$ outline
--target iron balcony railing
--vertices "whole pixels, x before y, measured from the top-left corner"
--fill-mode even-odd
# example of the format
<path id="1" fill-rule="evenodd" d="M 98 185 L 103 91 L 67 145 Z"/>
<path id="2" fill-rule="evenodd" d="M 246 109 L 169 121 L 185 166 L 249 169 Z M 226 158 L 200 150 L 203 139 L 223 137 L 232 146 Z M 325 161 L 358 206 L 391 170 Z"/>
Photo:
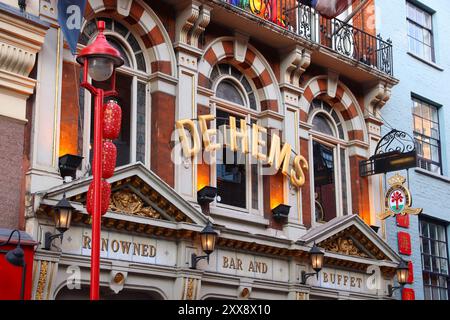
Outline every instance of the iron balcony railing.
<path id="1" fill-rule="evenodd" d="M 375 36 L 340 20 L 336 18 L 330 19 L 319 14 L 315 9 L 296 0 L 220 0 L 223 2 L 246 11 L 268 21 L 288 30 L 305 39 L 329 48 L 338 53 L 346 57 L 353 59 L 387 74 L 393 77 L 393 52 L 391 40 L 384 41 L 380 35 Z"/>

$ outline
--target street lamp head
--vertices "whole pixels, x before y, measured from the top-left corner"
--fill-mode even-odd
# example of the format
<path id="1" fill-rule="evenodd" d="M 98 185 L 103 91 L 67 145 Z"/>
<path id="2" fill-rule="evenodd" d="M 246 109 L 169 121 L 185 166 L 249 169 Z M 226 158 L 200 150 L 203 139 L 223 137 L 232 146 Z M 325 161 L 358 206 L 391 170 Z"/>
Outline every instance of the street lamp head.
<path id="1" fill-rule="evenodd" d="M 55 210 L 55 224 L 56 228 L 59 232 L 63 233 L 69 229 L 70 227 L 71 220 L 74 209 L 64 195 L 64 197 L 58 202 L 54 208 Z"/>
<path id="2" fill-rule="evenodd" d="M 396 272 L 397 276 L 397 280 L 400 285 L 404 285 L 407 283 L 409 276 L 409 268 L 407 264 L 403 259 L 398 266 Z"/>
<path id="3" fill-rule="evenodd" d="M 11 250 L 6 253 L 5 258 L 9 263 L 15 266 L 24 266 L 25 261 L 24 258 L 24 250 L 20 247 L 20 243 L 15 249 Z"/>
<path id="4" fill-rule="evenodd" d="M 120 52 L 109 44 L 104 34 L 105 25 L 105 21 L 98 21 L 98 34 L 95 40 L 89 45 L 82 50 L 76 59 L 79 64 L 83 65 L 88 64 L 88 72 L 92 79 L 96 81 L 104 81 L 110 78 L 114 71 L 114 69 L 123 65 L 124 61 L 120 54 Z"/>
<path id="5" fill-rule="evenodd" d="M 311 265 L 312 267 L 317 273 L 320 272 L 323 267 L 324 258 L 324 254 L 316 244 L 315 243 L 310 251 L 309 250 L 311 261 Z"/>
<path id="6" fill-rule="evenodd" d="M 218 235 L 216 231 L 213 229 L 212 225 L 209 221 L 208 223 L 204 229 L 200 232 L 201 243 L 202 249 L 207 255 L 209 255 L 214 251 L 215 247 L 216 240 Z"/>

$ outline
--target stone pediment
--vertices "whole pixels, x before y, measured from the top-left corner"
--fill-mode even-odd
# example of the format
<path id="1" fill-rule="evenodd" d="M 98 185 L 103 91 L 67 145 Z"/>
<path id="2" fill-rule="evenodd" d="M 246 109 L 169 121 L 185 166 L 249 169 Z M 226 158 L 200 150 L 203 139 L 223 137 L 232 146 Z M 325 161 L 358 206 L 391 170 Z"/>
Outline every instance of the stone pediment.
<path id="1" fill-rule="evenodd" d="M 307 233 L 301 237 L 300 242 L 309 246 L 311 246 L 315 243 L 320 247 L 330 254 L 343 259 L 350 258 L 357 258 L 391 262 L 398 263 L 401 259 L 375 231 L 370 227 L 357 215 L 349 215 L 333 219 L 329 222 L 312 229 Z"/>
<path id="2" fill-rule="evenodd" d="M 207 223 L 207 218 L 200 210 L 184 199 L 172 188 L 144 166 L 140 163 L 117 168 L 114 176 L 108 180 L 112 188 L 109 210 L 102 218 L 105 222 L 105 226 L 112 226 L 111 220 L 115 221 L 120 220 L 135 218 L 133 221 L 157 220 L 173 223 L 181 223 L 198 225 L 203 226 Z M 89 216 L 86 211 L 86 198 L 89 185 L 92 180 L 92 176 L 87 178 L 81 179 L 54 188 L 46 192 L 46 195 L 42 201 L 41 207 L 50 207 L 56 203 L 65 194 L 68 199 L 76 208 L 78 212 L 73 219 L 74 222 L 85 221 Z"/>

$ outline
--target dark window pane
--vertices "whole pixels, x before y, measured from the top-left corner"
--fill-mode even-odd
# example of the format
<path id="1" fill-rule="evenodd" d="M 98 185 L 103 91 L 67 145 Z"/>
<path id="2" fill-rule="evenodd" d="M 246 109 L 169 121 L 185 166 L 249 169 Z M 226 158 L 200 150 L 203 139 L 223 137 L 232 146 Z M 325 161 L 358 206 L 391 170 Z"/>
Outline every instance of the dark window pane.
<path id="1" fill-rule="evenodd" d="M 336 217 L 336 194 L 334 174 L 335 161 L 334 157 L 333 150 L 323 145 L 318 142 L 314 141 L 313 144 L 314 172 L 314 185 L 315 191 L 316 213 L 316 220 L 320 222 L 327 222 Z"/>
<path id="2" fill-rule="evenodd" d="M 334 132 L 329 121 L 323 115 L 319 114 L 315 116 L 312 122 L 313 128 L 313 130 L 323 133 L 327 135 L 334 136 Z"/>
<path id="3" fill-rule="evenodd" d="M 246 201 L 246 166 L 245 155 L 239 152 L 232 152 L 227 148 L 223 148 L 222 152 L 218 151 L 216 168 L 217 174 L 217 192 L 221 199 L 221 203 L 242 208 L 247 208 Z M 228 121 L 230 114 L 221 110 L 217 110 L 216 115 L 216 119 L 217 127 L 223 130 L 224 126 L 229 126 Z M 237 127 L 240 128 L 240 119 L 236 116 Z"/>
<path id="4" fill-rule="evenodd" d="M 146 133 L 146 86 L 144 83 L 138 82 L 137 95 L 137 130 L 136 135 L 137 133 L 136 140 L 137 138 L 136 145 L 136 160 L 141 162 L 145 165 L 145 155 Z"/>
<path id="5" fill-rule="evenodd" d="M 134 52 L 140 51 L 141 49 L 139 44 L 134 36 L 130 33 L 130 34 L 127 39 L 128 42 Z"/>
<path id="6" fill-rule="evenodd" d="M 245 104 L 241 94 L 234 84 L 228 80 L 221 81 L 217 88 L 216 96 L 225 100 L 244 106 Z"/>
<path id="7" fill-rule="evenodd" d="M 146 66 L 144 57 L 142 52 L 139 53 L 135 55 L 135 56 L 137 64 L 137 69 L 145 72 L 146 70 Z"/>
<path id="8" fill-rule="evenodd" d="M 115 21 L 114 24 L 114 31 L 118 33 L 124 37 L 126 37 L 129 32 L 129 31 L 126 27 L 119 23 Z"/>

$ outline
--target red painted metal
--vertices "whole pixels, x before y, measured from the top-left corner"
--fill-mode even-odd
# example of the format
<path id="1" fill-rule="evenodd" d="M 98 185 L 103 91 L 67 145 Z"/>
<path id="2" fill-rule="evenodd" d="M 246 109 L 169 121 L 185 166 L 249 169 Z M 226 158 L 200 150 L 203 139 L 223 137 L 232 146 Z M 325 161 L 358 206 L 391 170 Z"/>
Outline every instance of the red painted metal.
<path id="1" fill-rule="evenodd" d="M 398 249 L 400 254 L 407 255 L 411 255 L 412 251 L 411 246 L 411 241 L 410 234 L 405 232 L 398 232 L 397 236 L 398 238 Z"/>
<path id="2" fill-rule="evenodd" d="M 114 62 L 115 67 L 119 67 L 123 65 L 124 61 L 121 56 L 119 51 L 110 45 L 104 35 L 105 23 L 104 21 L 99 21 L 97 26 L 98 30 L 98 34 L 94 42 L 82 49 L 80 53 L 76 59 L 79 64 L 84 65 L 87 58 L 96 57 L 106 57 L 112 59 Z"/>
<path id="3" fill-rule="evenodd" d="M 98 21 L 98 35 L 92 44 L 83 49 L 77 58 L 77 62 L 84 66 L 83 79 L 81 86 L 88 90 L 95 98 L 94 127 L 94 134 L 93 165 L 95 173 L 93 176 L 93 199 L 94 197 L 92 220 L 92 239 L 91 262 L 91 277 L 90 300 L 99 300 L 100 247 L 101 218 L 102 212 L 102 185 L 103 133 L 103 114 L 104 110 L 103 106 L 104 98 L 117 95 L 115 88 L 115 78 L 116 72 L 115 68 L 120 67 L 124 62 L 119 52 L 108 43 L 103 33 L 105 26 L 104 21 Z M 85 63 L 87 59 L 94 57 L 105 57 L 114 60 L 114 68 L 111 80 L 111 88 L 107 91 L 95 87 L 88 82 L 89 64 Z M 108 188 L 110 194 L 110 184 L 104 186 Z"/>
<path id="4" fill-rule="evenodd" d="M 0 253 L 0 300 L 20 300 L 21 298 L 22 281 L 23 267 L 14 266 L 5 259 L 5 253 Z M 26 274 L 24 286 L 24 300 L 31 300 L 32 294 L 32 288 L 34 252 L 34 248 L 35 242 L 27 245 L 22 240 L 21 247 L 24 251 L 25 262 L 26 266 Z M 11 244 L 3 246 L 0 249 L 7 251 L 12 250 L 16 248 L 16 241 L 11 241 Z M 1 242 L 8 239 L 0 239 Z"/>
<path id="5" fill-rule="evenodd" d="M 410 223 L 409 219 L 409 215 L 397 215 L 396 218 L 396 222 L 398 227 L 407 228 L 409 228 Z"/>
<path id="6" fill-rule="evenodd" d="M 402 291 L 402 300 L 415 300 L 415 293 L 414 289 L 408 288 L 404 288 Z"/>

